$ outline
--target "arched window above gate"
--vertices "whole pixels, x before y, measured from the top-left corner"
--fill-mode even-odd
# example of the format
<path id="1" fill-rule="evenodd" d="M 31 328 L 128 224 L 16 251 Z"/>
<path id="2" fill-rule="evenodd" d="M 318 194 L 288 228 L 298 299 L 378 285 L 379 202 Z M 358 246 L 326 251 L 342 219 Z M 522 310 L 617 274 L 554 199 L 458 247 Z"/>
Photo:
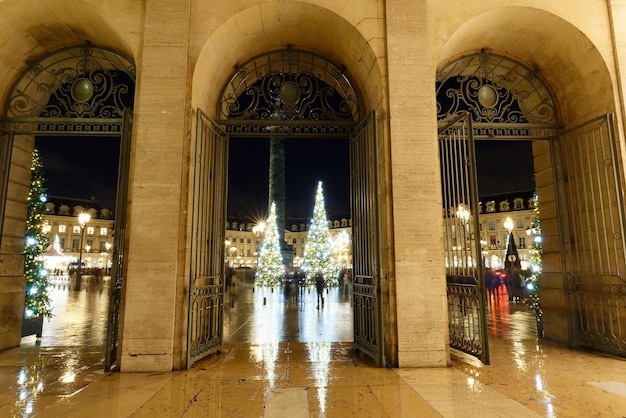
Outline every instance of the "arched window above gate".
<path id="1" fill-rule="evenodd" d="M 470 112 L 476 137 L 550 138 L 555 136 L 558 128 L 557 110 L 548 88 L 531 69 L 520 63 L 505 57 L 493 54 L 477 54 L 459 58 L 439 69 L 436 77 L 437 117 L 440 122 L 450 121 L 462 112 Z"/>
<path id="2" fill-rule="evenodd" d="M 346 136 L 351 132 L 356 122 L 360 120 L 362 112 L 358 96 L 343 69 L 316 55 L 298 50 L 288 49 L 268 53 L 253 59 L 237 69 L 223 89 L 218 107 L 218 115 L 219 123 L 225 126 L 230 135 L 253 136 L 264 136 L 279 131 L 282 136 Z"/>
<path id="3" fill-rule="evenodd" d="M 47 119 L 47 131 L 54 131 L 60 129 L 70 132 L 81 132 L 81 129 L 109 129 L 101 126 L 96 128 L 83 120 L 86 119 L 121 119 L 125 108 L 133 108 L 136 72 L 134 63 L 122 55 L 111 50 L 84 45 L 57 51 L 44 57 L 31 65 L 13 87 L 6 105 L 4 117 L 5 123 L 16 125 L 16 121 L 24 121 L 35 117 L 41 125 L 43 119 Z M 82 126 L 74 125 L 68 120 L 74 118 L 83 119 Z M 21 131 L 18 126 L 13 131 Z"/>

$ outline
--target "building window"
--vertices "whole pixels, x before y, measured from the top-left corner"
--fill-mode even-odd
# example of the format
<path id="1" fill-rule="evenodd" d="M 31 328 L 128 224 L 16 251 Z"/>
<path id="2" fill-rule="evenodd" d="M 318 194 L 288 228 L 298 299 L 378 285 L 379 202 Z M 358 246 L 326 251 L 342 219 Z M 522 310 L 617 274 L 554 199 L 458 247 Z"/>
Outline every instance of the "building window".
<path id="1" fill-rule="evenodd" d="M 81 233 L 81 229 L 80 226 L 74 226 L 73 229 L 73 233 L 76 234 Z"/>
<path id="2" fill-rule="evenodd" d="M 493 221 L 489 221 L 489 230 L 492 231 L 490 230 L 495 230 L 496 228 L 495 222 Z"/>
<path id="3" fill-rule="evenodd" d="M 491 201 L 486 203 L 486 208 L 488 213 L 493 212 L 495 212 L 495 201 Z"/>
<path id="4" fill-rule="evenodd" d="M 102 227 L 104 228 L 100 228 L 100 234 L 101 236 L 105 236 L 107 235 L 107 231 L 108 231 L 106 227 Z"/>
<path id="5" fill-rule="evenodd" d="M 251 243 L 251 239 L 249 238 L 247 238 L 247 243 L 250 244 Z"/>
<path id="6" fill-rule="evenodd" d="M 520 235 L 519 238 L 519 247 L 522 248 L 526 248 L 525 239 L 525 237 Z"/>
<path id="7" fill-rule="evenodd" d="M 297 238 L 293 238 L 292 240 L 292 244 L 297 244 Z"/>
<path id="8" fill-rule="evenodd" d="M 500 202 L 500 211 L 509 211 L 510 209 L 510 204 L 507 200 Z"/>
<path id="9" fill-rule="evenodd" d="M 79 249 L 79 239 L 72 239 L 72 245 L 71 250 L 74 251 L 78 251 Z"/>
<path id="10" fill-rule="evenodd" d="M 496 249 L 497 247 L 497 242 L 496 237 L 495 235 L 491 235 L 490 238 L 490 249 Z"/>
<path id="11" fill-rule="evenodd" d="M 87 234 L 89 235 L 93 235 L 94 233 L 94 229 L 95 231 L 94 227 L 87 227 L 86 230 L 87 228 Z"/>
<path id="12" fill-rule="evenodd" d="M 100 240 L 99 243 L 99 251 L 101 252 L 105 252 L 106 250 L 106 241 L 102 240 Z"/>
<path id="13" fill-rule="evenodd" d="M 91 249 L 89 250 L 93 250 L 95 249 L 93 243 L 93 239 L 88 239 L 87 241 L 86 239 L 86 244 L 85 249 L 87 246 Z"/>
<path id="14" fill-rule="evenodd" d="M 517 228 L 519 229 L 523 229 L 524 227 L 524 220 L 522 219 L 518 219 L 517 222 Z"/>
<path id="15" fill-rule="evenodd" d="M 63 224 L 61 224 L 60 226 L 59 224 L 58 231 L 60 233 L 65 233 L 66 231 L 67 226 Z"/>

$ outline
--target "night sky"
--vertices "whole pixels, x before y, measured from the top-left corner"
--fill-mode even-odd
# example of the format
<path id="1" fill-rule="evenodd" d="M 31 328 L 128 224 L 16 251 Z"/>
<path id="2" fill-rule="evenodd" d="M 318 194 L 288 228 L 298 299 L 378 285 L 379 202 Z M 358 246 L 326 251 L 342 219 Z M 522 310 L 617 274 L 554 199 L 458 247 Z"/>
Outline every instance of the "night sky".
<path id="1" fill-rule="evenodd" d="M 40 137 L 35 141 L 42 158 L 48 194 L 66 197 L 87 198 L 92 194 L 103 207 L 114 209 L 120 139 L 116 138 L 84 138 Z M 309 218 L 312 214 L 317 182 L 321 180 L 324 188 L 326 208 L 329 217 L 349 215 L 349 144 L 347 139 L 311 139 L 287 138 L 286 143 L 286 217 Z M 229 182 L 228 213 L 232 216 L 239 216 L 254 221 L 265 218 L 267 211 L 269 148 L 269 140 L 258 138 L 247 139 L 231 138 L 229 145 Z M 534 186 L 531 145 L 526 141 L 476 141 L 477 153 L 479 192 L 482 196 L 515 191 L 533 190 Z"/>

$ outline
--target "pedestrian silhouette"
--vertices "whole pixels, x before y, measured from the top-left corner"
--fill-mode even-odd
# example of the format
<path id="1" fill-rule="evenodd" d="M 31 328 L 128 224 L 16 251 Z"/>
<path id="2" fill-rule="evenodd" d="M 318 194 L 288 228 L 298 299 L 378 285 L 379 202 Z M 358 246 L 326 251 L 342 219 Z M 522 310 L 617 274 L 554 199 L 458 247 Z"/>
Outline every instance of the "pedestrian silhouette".
<path id="1" fill-rule="evenodd" d="M 323 290 L 325 286 L 323 275 L 319 272 L 318 271 L 315 275 L 315 282 L 317 293 L 317 309 L 321 308 L 320 307 L 320 300 L 322 308 L 324 304 Z"/>

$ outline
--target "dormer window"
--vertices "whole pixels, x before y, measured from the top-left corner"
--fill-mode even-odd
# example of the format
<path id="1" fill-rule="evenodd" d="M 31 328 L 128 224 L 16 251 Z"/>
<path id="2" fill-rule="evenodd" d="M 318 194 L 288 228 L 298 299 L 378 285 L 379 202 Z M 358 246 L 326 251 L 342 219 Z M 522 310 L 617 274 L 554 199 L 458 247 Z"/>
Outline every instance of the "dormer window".
<path id="1" fill-rule="evenodd" d="M 499 209 L 501 211 L 509 211 L 510 209 L 510 203 L 506 200 L 504 201 L 500 202 Z"/>
<path id="2" fill-rule="evenodd" d="M 486 209 L 487 213 L 491 213 L 496 211 L 495 206 L 495 201 L 491 201 L 486 203 Z"/>

